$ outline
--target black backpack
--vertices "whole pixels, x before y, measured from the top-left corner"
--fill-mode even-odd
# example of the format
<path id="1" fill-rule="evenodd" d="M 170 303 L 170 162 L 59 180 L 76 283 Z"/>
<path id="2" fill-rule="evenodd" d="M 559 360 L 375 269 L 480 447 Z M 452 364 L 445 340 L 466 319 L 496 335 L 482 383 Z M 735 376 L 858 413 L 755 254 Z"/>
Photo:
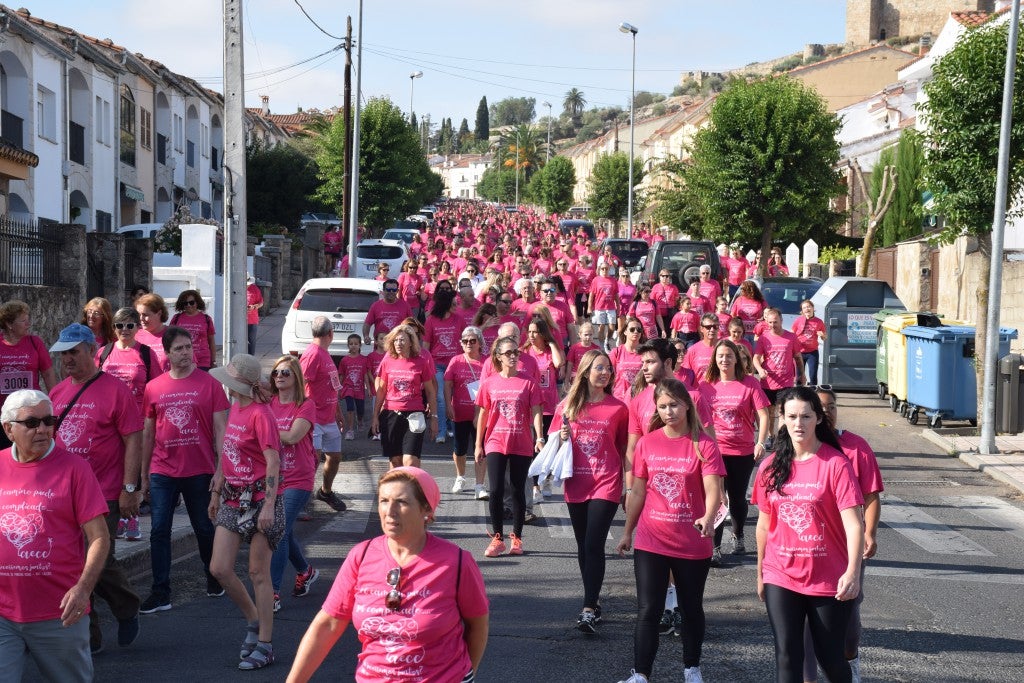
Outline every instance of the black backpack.
<path id="1" fill-rule="evenodd" d="M 150 381 L 151 377 L 150 375 L 151 349 L 147 344 L 139 343 L 137 347 L 146 370 L 146 382 Z M 101 368 L 113 349 L 114 343 L 112 342 L 105 345 L 102 353 L 99 359 L 99 367 Z"/>

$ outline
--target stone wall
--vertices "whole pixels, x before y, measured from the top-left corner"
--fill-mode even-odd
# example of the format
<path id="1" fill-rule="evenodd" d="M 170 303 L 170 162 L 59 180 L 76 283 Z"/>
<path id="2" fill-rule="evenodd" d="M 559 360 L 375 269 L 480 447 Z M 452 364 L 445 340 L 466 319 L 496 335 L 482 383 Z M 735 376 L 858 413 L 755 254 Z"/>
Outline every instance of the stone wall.
<path id="1" fill-rule="evenodd" d="M 948 19 L 950 12 L 976 10 L 993 11 L 994 0 L 847 0 L 846 27 L 846 42 L 855 45 L 866 45 L 880 38 L 883 28 L 887 39 L 902 36 L 917 36 L 929 32 L 934 36 L 938 34 Z"/>

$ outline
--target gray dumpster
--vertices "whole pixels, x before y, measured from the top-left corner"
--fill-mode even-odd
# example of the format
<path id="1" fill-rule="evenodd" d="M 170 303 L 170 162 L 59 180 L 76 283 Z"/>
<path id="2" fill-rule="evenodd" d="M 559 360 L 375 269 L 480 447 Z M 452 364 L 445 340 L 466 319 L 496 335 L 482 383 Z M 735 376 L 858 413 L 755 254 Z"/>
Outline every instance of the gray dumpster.
<path id="1" fill-rule="evenodd" d="M 999 359 L 996 398 L 996 414 L 997 432 L 1005 434 L 1017 434 L 1024 430 L 1024 416 L 1021 411 L 1024 407 L 1024 382 L 1024 366 L 1024 356 L 1010 353 Z"/>
<path id="2" fill-rule="evenodd" d="M 906 307 L 886 282 L 870 278 L 836 276 L 828 279 L 812 298 L 816 313 L 826 324 L 826 338 L 819 342 L 820 361 L 818 383 L 831 385 L 835 390 L 853 390 L 876 391 L 878 386 L 876 378 L 877 322 L 875 315 L 882 309 L 906 311 Z"/>

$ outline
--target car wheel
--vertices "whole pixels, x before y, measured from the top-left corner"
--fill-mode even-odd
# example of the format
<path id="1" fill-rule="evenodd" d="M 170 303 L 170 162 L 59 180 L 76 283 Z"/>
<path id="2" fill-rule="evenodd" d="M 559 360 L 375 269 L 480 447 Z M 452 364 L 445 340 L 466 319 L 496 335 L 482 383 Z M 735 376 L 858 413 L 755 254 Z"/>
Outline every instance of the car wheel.
<path id="1" fill-rule="evenodd" d="M 692 279 L 699 279 L 699 274 L 702 263 L 692 262 L 680 267 L 678 272 L 679 288 L 681 293 L 687 290 Z"/>

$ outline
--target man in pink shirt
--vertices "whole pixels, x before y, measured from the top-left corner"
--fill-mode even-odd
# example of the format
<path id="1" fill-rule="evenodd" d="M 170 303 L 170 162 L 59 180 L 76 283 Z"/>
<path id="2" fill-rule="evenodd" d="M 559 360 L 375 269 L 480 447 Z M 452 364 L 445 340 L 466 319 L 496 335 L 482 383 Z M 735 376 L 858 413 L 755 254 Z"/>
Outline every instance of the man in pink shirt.
<path id="1" fill-rule="evenodd" d="M 747 272 L 750 265 L 744 256 L 742 251 L 738 245 L 733 245 L 732 250 L 732 257 L 728 260 L 727 271 L 727 280 L 729 288 L 729 299 L 732 300 L 739 287 L 747 276 Z"/>
<path id="2" fill-rule="evenodd" d="M 399 287 L 398 280 L 391 278 L 385 280 L 382 288 L 383 298 L 373 303 L 370 307 L 362 328 L 362 339 L 372 339 L 382 332 L 387 333 L 407 317 L 412 316 L 412 310 L 406 302 L 398 299 Z M 374 331 L 371 337 L 371 327 Z"/>
<path id="3" fill-rule="evenodd" d="M 339 393 L 342 387 L 340 376 L 328 350 L 334 338 L 333 326 L 325 316 L 317 316 L 311 323 L 312 342 L 301 355 L 300 362 L 307 395 L 312 398 L 316 406 L 316 421 L 313 434 L 313 446 L 324 458 L 322 485 L 314 494 L 315 498 L 324 502 L 337 512 L 344 512 L 348 506 L 331 490 L 342 459 L 341 446 L 342 437 L 339 425 L 343 418 L 339 405 Z"/>
<path id="4" fill-rule="evenodd" d="M 771 436 L 775 434 L 776 402 L 779 391 L 783 389 L 806 383 L 803 360 L 800 350 L 800 343 L 795 334 L 783 329 L 781 312 L 774 308 L 766 308 L 764 314 L 764 321 L 768 328 L 765 333 L 759 336 L 753 358 L 753 364 L 762 381 L 765 392 L 771 404 L 769 408 L 769 430 Z"/>
<path id="5" fill-rule="evenodd" d="M 106 600 L 119 624 L 118 641 L 121 646 L 130 645 L 138 635 L 140 598 L 131 587 L 125 574 L 114 558 L 116 526 L 118 519 L 137 515 L 139 509 L 140 453 L 142 421 L 137 402 L 124 382 L 98 369 L 93 361 L 96 350 L 95 337 L 88 327 L 77 323 L 63 329 L 50 351 L 59 354 L 65 379 L 50 391 L 54 413 L 61 417 L 55 438 L 60 447 L 87 460 L 95 474 L 108 507 L 106 522 L 110 540 L 106 562 L 93 593 Z M 94 610 L 90 615 L 90 645 L 94 653 L 102 649 L 102 635 L 98 616 Z"/>

